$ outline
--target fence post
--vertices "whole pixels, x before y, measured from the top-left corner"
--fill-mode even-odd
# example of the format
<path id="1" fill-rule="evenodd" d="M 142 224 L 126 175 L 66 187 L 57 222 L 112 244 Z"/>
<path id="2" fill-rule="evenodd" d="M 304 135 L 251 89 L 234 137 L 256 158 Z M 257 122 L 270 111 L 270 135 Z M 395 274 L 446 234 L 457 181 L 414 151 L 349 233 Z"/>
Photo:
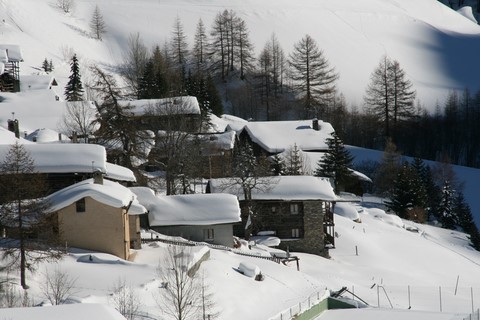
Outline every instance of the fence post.
<path id="1" fill-rule="evenodd" d="M 440 307 L 440 312 L 442 312 L 442 299 L 441 286 L 439 286 L 439 293 Z"/>
<path id="2" fill-rule="evenodd" d="M 411 309 L 411 298 L 410 291 L 410 287 L 408 284 L 408 302 L 409 306 L 408 309 Z"/>

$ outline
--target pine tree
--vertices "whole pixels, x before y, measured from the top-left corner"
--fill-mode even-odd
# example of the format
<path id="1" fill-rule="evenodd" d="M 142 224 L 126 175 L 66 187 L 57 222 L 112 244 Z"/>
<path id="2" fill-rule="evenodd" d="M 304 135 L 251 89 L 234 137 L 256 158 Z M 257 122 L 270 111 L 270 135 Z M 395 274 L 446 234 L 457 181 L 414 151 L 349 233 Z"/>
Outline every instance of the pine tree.
<path id="1" fill-rule="evenodd" d="M 303 97 L 302 99 L 306 115 L 312 115 L 318 118 L 322 117 L 324 110 L 333 96 L 336 90 L 335 83 L 338 78 L 338 75 L 333 68 L 330 67 L 328 61 L 316 42 L 311 36 L 307 35 L 294 45 L 294 49 L 290 56 L 290 64 L 292 71 L 291 77 L 294 82 L 296 88 Z"/>
<path id="2" fill-rule="evenodd" d="M 285 162 L 285 174 L 288 175 L 301 175 L 305 174 L 304 169 L 304 163 L 301 151 L 295 143 L 293 146 L 286 151 Z"/>
<path id="3" fill-rule="evenodd" d="M 331 133 L 332 137 L 327 139 L 327 144 L 328 148 L 323 159 L 319 160 L 316 171 L 313 175 L 323 177 L 330 177 L 334 179 L 335 191 L 337 193 L 346 189 L 352 180 L 352 173 L 350 168 L 352 165 L 353 158 L 344 145 L 342 140 L 338 136 L 336 132 Z"/>
<path id="4" fill-rule="evenodd" d="M 388 138 L 384 151 L 382 159 L 378 168 L 375 173 L 374 178 L 374 184 L 376 193 L 387 197 L 391 195 L 393 185 L 393 181 L 397 178 L 398 173 L 401 168 L 400 155 L 395 144 Z"/>
<path id="5" fill-rule="evenodd" d="M 406 78 L 406 74 L 397 61 L 392 61 L 386 56 L 384 56 L 377 67 L 371 75 L 371 81 L 368 86 L 366 93 L 365 100 L 368 109 L 376 116 L 378 120 L 384 124 L 384 133 L 385 137 L 391 137 L 395 139 L 395 135 L 398 124 L 401 120 L 409 119 L 413 116 L 414 102 L 416 93 L 412 88 L 411 82 Z"/>
<path id="6" fill-rule="evenodd" d="M 206 64 L 208 49 L 207 51 L 208 41 L 208 37 L 206 31 L 205 26 L 202 20 L 203 19 L 199 19 L 194 37 L 194 44 L 192 52 L 192 55 L 194 59 L 194 63 L 196 67 L 196 72 L 199 73 L 205 69 L 205 64 Z"/>
<path id="7" fill-rule="evenodd" d="M 480 251 L 480 233 L 476 225 L 472 214 L 469 205 L 465 201 L 464 196 L 462 192 L 457 192 L 457 193 L 453 202 L 454 207 L 458 217 L 458 225 L 462 228 L 465 233 L 469 234 L 472 245 L 475 249 Z"/>
<path id="8" fill-rule="evenodd" d="M 443 187 L 442 192 L 442 196 L 439 210 L 441 214 L 442 218 L 441 223 L 442 221 L 442 227 L 449 229 L 454 229 L 457 224 L 457 217 L 453 203 L 454 199 L 454 190 L 451 189 L 450 181 L 446 180 Z"/>
<path id="9" fill-rule="evenodd" d="M 80 74 L 78 60 L 75 53 L 72 58 L 71 64 L 71 72 L 68 83 L 65 88 L 65 95 L 67 101 L 79 101 L 83 100 L 83 92 L 84 92 Z"/>
<path id="10" fill-rule="evenodd" d="M 393 184 L 393 189 L 390 198 L 386 203 L 386 206 L 402 218 L 413 220 L 419 222 L 424 222 L 424 211 L 426 203 L 426 196 L 424 187 L 421 178 L 414 167 L 405 161 Z"/>
<path id="11" fill-rule="evenodd" d="M 102 36 L 106 33 L 106 25 L 102 14 L 98 6 L 99 5 L 96 5 L 90 22 L 90 27 L 91 31 L 95 38 L 96 39 L 101 41 L 102 40 Z"/>
<path id="12" fill-rule="evenodd" d="M 44 198 L 47 191 L 45 177 L 35 171 L 34 160 L 24 146 L 18 142 L 10 147 L 0 167 L 1 174 L 0 179 L 0 225 L 7 228 L 8 232 L 1 249 L 3 262 L 6 264 L 1 267 L 7 269 L 16 268 L 20 269 L 20 278 L 21 286 L 25 289 L 29 288 L 26 282 L 26 270 L 34 271 L 37 264 L 43 261 L 59 259 L 63 254 L 55 248 L 59 239 L 58 234 L 55 230 L 55 225 L 49 218 L 47 214 L 49 207 L 48 201 Z M 33 237 L 42 234 L 42 241 Z"/>
<path id="13" fill-rule="evenodd" d="M 279 154 L 276 154 L 271 158 L 272 162 L 272 166 L 271 164 L 273 175 L 278 176 L 286 175 L 286 166 L 284 160 Z"/>
<path id="14" fill-rule="evenodd" d="M 47 59 L 46 57 L 42 63 L 42 69 L 46 72 L 48 73 L 50 71 L 49 68 L 49 64 Z"/>

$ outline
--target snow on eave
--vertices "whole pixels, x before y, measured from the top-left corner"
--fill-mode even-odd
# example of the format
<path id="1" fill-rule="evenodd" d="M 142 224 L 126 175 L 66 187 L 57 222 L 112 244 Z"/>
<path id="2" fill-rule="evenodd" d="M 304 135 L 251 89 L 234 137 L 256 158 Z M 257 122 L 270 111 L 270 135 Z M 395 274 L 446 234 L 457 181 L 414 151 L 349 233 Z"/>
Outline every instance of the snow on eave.
<path id="1" fill-rule="evenodd" d="M 50 205 L 49 212 L 55 212 L 68 206 L 83 198 L 90 197 L 95 200 L 108 206 L 116 208 L 126 208 L 130 205 L 128 214 L 135 215 L 146 213 L 147 210 L 141 205 L 139 203 L 134 193 L 133 193 L 127 188 L 118 183 L 107 180 L 103 180 L 103 184 L 95 184 L 92 179 L 88 179 L 65 188 L 54 193 L 47 197 L 47 200 Z"/>
<path id="2" fill-rule="evenodd" d="M 106 152 L 103 146 L 92 144 L 33 144 L 24 144 L 24 147 L 34 161 L 35 171 L 42 173 L 73 173 L 78 172 L 91 173 L 95 170 L 99 168 L 102 172 L 106 172 Z M 4 160 L 11 145 L 0 145 L 0 163 Z"/>
<path id="3" fill-rule="evenodd" d="M 293 146 L 297 145 L 300 150 L 307 151 L 319 151 L 328 149 L 326 139 L 331 137 L 334 130 L 330 123 L 325 122 L 318 120 L 320 130 L 314 130 L 312 126 L 312 120 L 299 120 L 295 121 L 267 121 L 249 122 L 245 124 L 244 129 L 252 140 L 259 145 L 265 150 L 270 153 L 280 153 Z"/>
<path id="4" fill-rule="evenodd" d="M 130 189 L 137 195 L 139 202 L 147 208 L 149 212 L 149 223 L 153 226 L 195 225 L 212 225 L 236 223 L 240 221 L 240 208 L 236 197 L 229 194 L 194 194 L 165 196 L 163 195 L 155 196 L 154 192 L 150 189 L 145 187 L 134 187 Z"/>
<path id="5" fill-rule="evenodd" d="M 368 182 L 373 183 L 372 179 L 370 178 L 366 175 L 358 171 L 351 169 L 349 169 L 352 174 L 359 179 L 359 180 Z"/>
<path id="6" fill-rule="evenodd" d="M 252 199 L 257 200 L 303 201 L 313 200 L 334 201 L 338 199 L 334 192 L 333 187 L 329 178 L 309 176 L 273 176 L 269 177 L 264 177 L 259 179 L 258 188 L 252 190 Z M 222 178 L 218 179 L 209 179 L 210 193 L 227 193 L 237 196 L 240 200 L 244 200 L 244 195 L 238 179 L 234 178 Z"/>
<path id="7" fill-rule="evenodd" d="M 105 178 L 109 178 L 110 179 L 119 181 L 136 182 L 136 178 L 133 172 L 133 171 L 128 168 L 118 165 L 106 162 L 106 171 Z"/>
<path id="8" fill-rule="evenodd" d="M 155 114 L 155 115 L 190 114 L 200 115 L 201 111 L 197 98 L 193 96 L 181 96 L 177 97 L 160 99 L 146 99 L 127 101 L 119 101 L 119 105 L 129 105 L 133 108 L 129 111 L 136 116 L 142 116 L 151 113 Z"/>

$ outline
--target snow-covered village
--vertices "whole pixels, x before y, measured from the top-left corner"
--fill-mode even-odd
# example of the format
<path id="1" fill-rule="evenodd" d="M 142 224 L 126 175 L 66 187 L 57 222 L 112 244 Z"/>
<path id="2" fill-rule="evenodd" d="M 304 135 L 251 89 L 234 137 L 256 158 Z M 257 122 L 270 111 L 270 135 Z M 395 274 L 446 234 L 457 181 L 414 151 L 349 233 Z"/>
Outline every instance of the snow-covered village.
<path id="1" fill-rule="evenodd" d="M 480 320 L 480 59 L 480 3 L 476 0 L 341 0 L 0 0 L 0 320 L 77 320 L 222 319 L 235 320 L 358 320 Z"/>

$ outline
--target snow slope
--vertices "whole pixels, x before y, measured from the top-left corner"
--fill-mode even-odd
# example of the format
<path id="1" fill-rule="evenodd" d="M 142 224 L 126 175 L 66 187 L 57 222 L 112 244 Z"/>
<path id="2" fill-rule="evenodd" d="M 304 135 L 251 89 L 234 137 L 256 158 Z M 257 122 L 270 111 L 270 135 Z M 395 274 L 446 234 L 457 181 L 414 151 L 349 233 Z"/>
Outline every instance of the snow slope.
<path id="1" fill-rule="evenodd" d="M 362 105 L 363 95 L 371 73 L 382 55 L 386 54 L 399 61 L 418 91 L 418 98 L 428 109 L 433 110 L 436 102 L 442 102 L 450 90 L 468 87 L 473 91 L 480 89 L 480 80 L 477 75 L 480 65 L 476 55 L 480 48 L 480 27 L 469 19 L 435 0 L 371 0 L 355 1 L 301 0 L 297 1 L 285 0 L 206 0 L 202 1 L 186 0 L 75 0 L 76 5 L 73 12 L 65 14 L 49 0 L 0 0 L 0 42 L 21 45 L 25 61 L 20 69 L 23 74 L 36 73 L 44 58 L 52 59 L 60 87 L 64 87 L 69 70 L 68 62 L 72 52 L 77 53 L 86 78 L 86 67 L 94 62 L 113 72 L 122 62 L 129 36 L 138 32 L 148 48 L 157 45 L 164 45 L 171 35 L 174 20 L 177 16 L 181 19 L 189 42 L 191 43 L 197 22 L 201 17 L 209 31 L 216 14 L 224 9 L 233 10 L 245 20 L 250 30 L 250 36 L 258 54 L 272 34 L 276 34 L 286 53 L 291 51 L 294 43 L 308 33 L 316 40 L 340 75 L 339 88 L 351 104 Z M 89 22 L 95 5 L 99 7 L 109 30 L 101 42 L 90 37 Z"/>
<path id="2" fill-rule="evenodd" d="M 300 272 L 294 262 L 285 265 L 266 260 L 237 255 L 227 251 L 210 249 L 210 258 L 201 265 L 199 274 L 204 275 L 207 287 L 220 314 L 219 319 L 239 320 L 244 319 L 287 319 L 291 309 L 306 304 L 309 298 L 322 297 L 326 289 L 335 291 L 345 286 L 376 310 L 349 311 L 348 316 L 341 318 L 378 320 L 387 319 L 405 319 L 414 320 L 437 319 L 460 320 L 480 305 L 480 254 L 468 247 L 464 234 L 448 230 L 403 221 L 365 203 L 363 207 L 356 206 L 362 223 L 353 222 L 350 218 L 336 215 L 336 248 L 330 251 L 332 259 L 326 259 L 318 256 L 298 253 Z M 168 245 L 155 242 L 143 245 L 133 262 L 124 261 L 107 254 L 74 249 L 58 263 L 43 264 L 35 275 L 28 275 L 29 295 L 37 304 L 44 300 L 39 285 L 44 282 L 43 274 L 48 270 L 60 269 L 68 272 L 69 276 L 76 281 L 71 303 L 101 303 L 112 304 L 112 295 L 115 284 L 124 279 L 126 286 L 131 286 L 140 302 L 140 312 L 151 317 L 164 318 L 157 305 L 156 298 L 162 289 L 156 271 L 159 264 L 164 265 L 168 254 Z M 259 268 L 264 277 L 264 281 L 257 281 L 236 271 L 241 264 Z M 339 319 L 336 313 L 327 313 L 318 319 Z M 194 247 L 193 255 L 204 251 L 205 247 Z M 266 253 L 260 246 L 256 251 Z M 0 308 L 0 319 L 3 314 Z"/>

